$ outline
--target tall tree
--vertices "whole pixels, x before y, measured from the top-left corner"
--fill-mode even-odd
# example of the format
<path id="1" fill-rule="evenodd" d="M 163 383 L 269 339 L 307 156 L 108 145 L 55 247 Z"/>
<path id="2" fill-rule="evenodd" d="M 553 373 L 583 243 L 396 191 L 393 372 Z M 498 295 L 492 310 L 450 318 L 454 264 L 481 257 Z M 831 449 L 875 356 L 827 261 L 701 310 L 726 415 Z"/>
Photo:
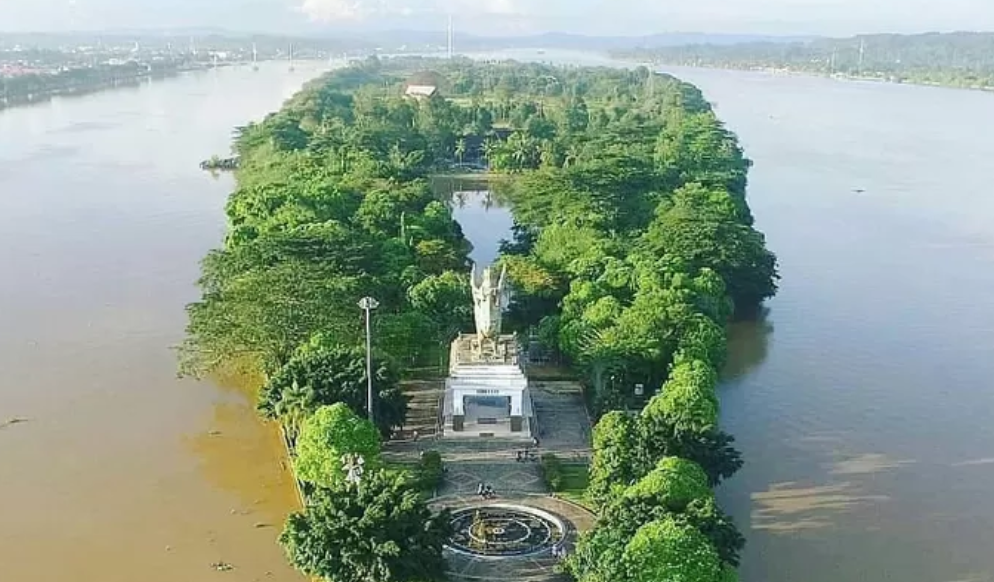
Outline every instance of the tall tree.
<path id="1" fill-rule="evenodd" d="M 268 418 L 288 420 L 302 408 L 308 415 L 322 406 L 344 403 L 357 415 L 364 417 L 368 414 L 366 356 L 364 347 L 337 345 L 332 338 L 324 334 L 319 334 L 295 351 L 293 356 L 271 376 L 259 395 L 258 409 Z M 407 411 L 407 401 L 399 385 L 399 373 L 395 366 L 378 353 L 373 359 L 374 417 L 381 434 L 388 435 L 392 429 L 403 425 Z"/>
<path id="2" fill-rule="evenodd" d="M 333 582 L 368 582 L 372 581 L 425 582 L 445 580 L 445 564 L 442 550 L 451 532 L 451 518 L 447 511 L 435 514 L 428 508 L 416 486 L 403 474 L 393 474 L 382 471 L 372 471 L 365 474 L 357 486 L 339 482 L 328 488 L 319 488 L 311 497 L 305 511 L 289 516 L 280 540 L 292 564 L 304 574 Z"/>
<path id="3" fill-rule="evenodd" d="M 642 447 L 639 452 L 643 463 L 650 464 L 663 457 L 674 456 L 694 461 L 703 468 L 711 485 L 716 486 L 733 475 L 742 467 L 743 463 L 740 452 L 733 447 L 734 438 L 726 433 L 717 429 L 706 431 L 701 433 L 678 431 L 661 416 L 647 414 L 643 413 L 639 423 Z"/>
<path id="4" fill-rule="evenodd" d="M 357 417 L 343 402 L 333 405 L 320 408 L 304 422 L 296 443 L 295 452 L 294 467 L 297 477 L 306 482 L 316 485 L 330 487 L 343 480 L 345 475 L 342 459 L 345 455 L 358 455 L 362 457 L 368 469 L 377 468 L 380 460 L 380 438 L 377 430 L 368 420 Z"/>
<path id="5" fill-rule="evenodd" d="M 617 493 L 616 489 L 622 490 L 640 475 L 638 432 L 633 417 L 621 411 L 613 411 L 604 415 L 595 426 L 593 433 L 593 454 L 590 467 L 588 488 L 586 494 L 596 507 L 605 506 Z"/>
<path id="6" fill-rule="evenodd" d="M 410 288 L 408 294 L 412 306 L 431 320 L 437 330 L 436 339 L 443 345 L 448 345 L 458 333 L 470 330 L 473 322 L 472 302 L 469 279 L 466 275 L 452 271 L 447 271 L 441 274 L 429 276 Z"/>
<path id="7" fill-rule="evenodd" d="M 669 378 L 662 388 L 661 393 L 653 398 L 641 415 L 647 422 L 664 424 L 679 432 L 703 433 L 714 429 L 717 425 L 718 413 L 718 402 L 715 393 L 717 374 L 707 363 L 699 361 L 678 363 L 671 371 Z"/>
<path id="8" fill-rule="evenodd" d="M 654 521 L 640 528 L 625 548 L 624 557 L 628 581 L 635 582 L 683 581 L 688 582 L 725 582 L 726 573 L 718 555 L 705 536 L 692 526 L 681 524 L 674 518 L 667 518 L 660 521 Z"/>
<path id="9" fill-rule="evenodd" d="M 731 218 L 723 210 L 717 210 L 693 196 L 675 196 L 672 206 L 661 208 L 656 218 L 641 241 L 647 251 L 658 256 L 669 254 L 692 270 L 708 268 L 720 274 L 738 311 L 745 313 L 756 308 L 761 302 L 775 294 L 778 276 L 775 255 L 766 249 L 764 236 L 750 226 Z"/>
<path id="10" fill-rule="evenodd" d="M 713 494 L 708 484 L 707 477 L 702 468 L 693 462 L 676 457 L 668 457 L 660 461 L 655 468 L 644 477 L 624 491 L 623 498 L 625 503 L 639 503 L 662 507 L 667 511 L 676 513 L 684 511 L 688 505 L 695 501 L 711 498 Z"/>

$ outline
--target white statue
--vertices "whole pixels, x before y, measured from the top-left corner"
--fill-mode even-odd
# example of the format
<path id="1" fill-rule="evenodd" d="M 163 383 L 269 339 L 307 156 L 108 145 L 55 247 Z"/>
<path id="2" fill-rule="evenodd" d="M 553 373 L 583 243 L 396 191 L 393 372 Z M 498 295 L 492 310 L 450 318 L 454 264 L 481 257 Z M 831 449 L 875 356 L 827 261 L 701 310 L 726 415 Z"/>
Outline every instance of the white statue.
<path id="1" fill-rule="evenodd" d="M 477 336 L 481 339 L 487 338 L 494 339 L 501 335 L 501 318 L 505 303 L 506 267 L 502 268 L 498 282 L 494 286 L 492 270 L 489 266 L 484 269 L 481 282 L 477 283 L 475 263 L 471 272 L 471 285 Z"/>

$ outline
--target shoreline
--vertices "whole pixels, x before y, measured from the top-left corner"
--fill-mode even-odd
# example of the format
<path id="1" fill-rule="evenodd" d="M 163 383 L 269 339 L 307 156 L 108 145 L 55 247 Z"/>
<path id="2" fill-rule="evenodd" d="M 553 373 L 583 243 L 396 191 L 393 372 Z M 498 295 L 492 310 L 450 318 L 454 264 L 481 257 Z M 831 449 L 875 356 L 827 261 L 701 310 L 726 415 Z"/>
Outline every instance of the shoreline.
<path id="1" fill-rule="evenodd" d="M 41 92 L 13 97 L 0 98 L 0 112 L 21 107 L 26 107 L 46 103 L 60 97 L 79 97 L 120 88 L 135 87 L 146 81 L 171 79 L 190 73 L 205 71 L 222 68 L 230 68 L 253 65 L 251 61 L 233 61 L 213 64 L 182 65 L 172 69 L 153 71 L 145 71 L 134 74 L 118 76 L 94 82 L 77 85 L 67 85 Z"/>
<path id="2" fill-rule="evenodd" d="M 810 70 L 803 70 L 765 66 L 735 66 L 695 63 L 657 61 L 643 62 L 641 63 L 655 70 L 665 66 L 714 70 L 761 73 L 776 76 L 805 77 L 803 76 L 822 78 L 846 82 L 871 82 L 875 83 L 939 88 L 988 93 L 994 93 L 994 86 L 977 85 L 973 86 L 966 86 L 944 83 L 899 79 L 868 75 L 855 75 L 839 73 L 828 73 Z M 625 58 L 615 58 L 615 60 L 637 64 L 639 62 Z"/>
<path id="3" fill-rule="evenodd" d="M 49 102 L 58 97 L 70 97 L 83 96 L 109 90 L 140 85 L 143 81 L 173 78 L 188 72 L 199 70 L 199 68 L 183 68 L 174 70 L 117 77 L 99 82 L 73 86 L 66 86 L 39 93 L 30 94 L 26 96 L 10 97 L 0 100 L 0 112 L 11 109 L 30 106 Z"/>

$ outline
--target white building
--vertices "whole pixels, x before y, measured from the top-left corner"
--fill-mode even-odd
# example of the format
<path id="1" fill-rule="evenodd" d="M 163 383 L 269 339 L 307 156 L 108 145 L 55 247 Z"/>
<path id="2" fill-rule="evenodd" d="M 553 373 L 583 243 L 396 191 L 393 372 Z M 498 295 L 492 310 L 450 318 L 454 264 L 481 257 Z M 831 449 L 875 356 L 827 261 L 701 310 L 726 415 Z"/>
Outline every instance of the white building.
<path id="1" fill-rule="evenodd" d="M 493 340 L 481 339 L 476 335 L 462 335 L 452 344 L 450 374 L 447 380 L 443 410 L 445 424 L 443 437 L 482 437 L 528 439 L 532 437 L 534 414 L 528 380 L 518 358 L 516 336 L 506 335 Z"/>
<path id="2" fill-rule="evenodd" d="M 430 98 L 438 93 L 438 89 L 436 86 L 426 85 L 408 85 L 405 92 L 406 96 L 414 98 Z"/>

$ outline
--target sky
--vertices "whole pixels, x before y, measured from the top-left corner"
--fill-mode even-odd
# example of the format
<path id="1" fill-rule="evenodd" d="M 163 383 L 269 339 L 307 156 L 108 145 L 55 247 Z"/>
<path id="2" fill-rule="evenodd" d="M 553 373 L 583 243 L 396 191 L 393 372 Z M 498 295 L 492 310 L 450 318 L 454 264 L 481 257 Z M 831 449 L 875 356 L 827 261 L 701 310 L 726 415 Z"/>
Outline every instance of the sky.
<path id="1" fill-rule="evenodd" d="M 484 35 L 519 34 L 553 31 L 606 35 L 637 35 L 664 32 L 686 32 L 845 36 L 859 33 L 970 30 L 994 30 L 994 0 L 0 0 L 0 32 L 217 27 L 238 31 L 302 33 L 388 29 L 442 30 L 451 12 L 458 31 Z"/>

